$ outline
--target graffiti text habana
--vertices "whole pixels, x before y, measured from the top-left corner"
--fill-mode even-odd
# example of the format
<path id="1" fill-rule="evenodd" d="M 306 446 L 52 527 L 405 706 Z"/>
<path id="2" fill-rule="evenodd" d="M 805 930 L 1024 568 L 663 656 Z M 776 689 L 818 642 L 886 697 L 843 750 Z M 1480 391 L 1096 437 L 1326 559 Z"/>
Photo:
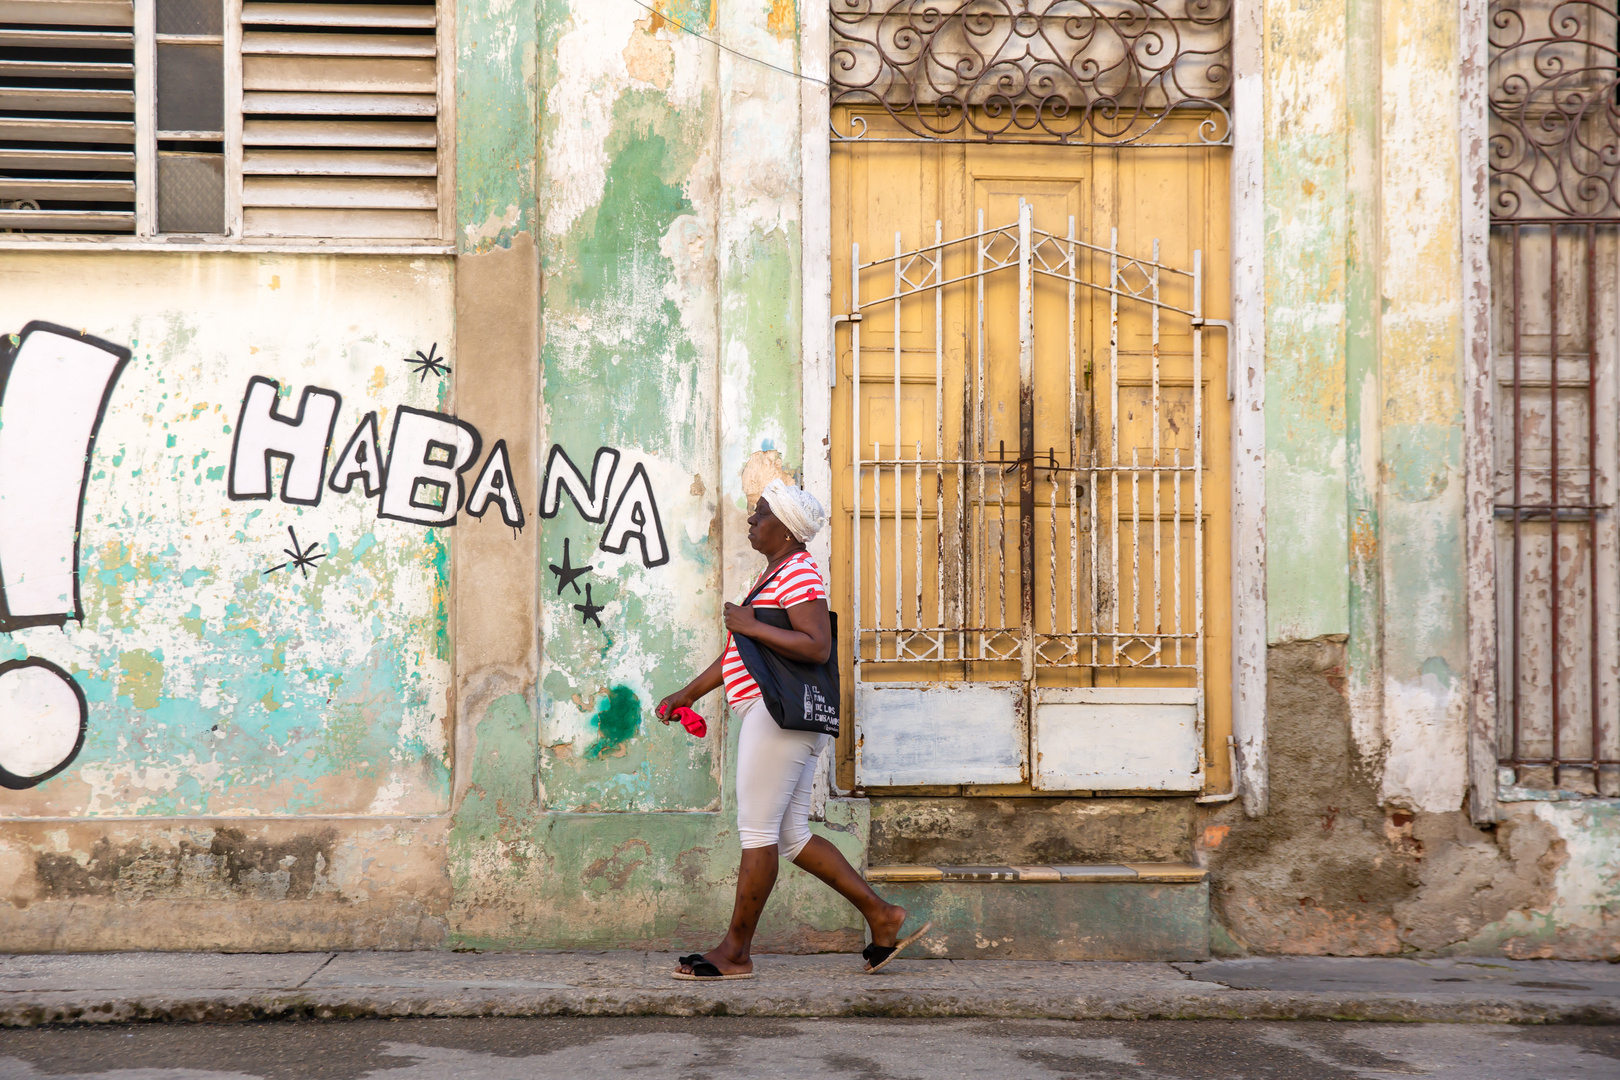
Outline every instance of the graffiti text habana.
<path id="1" fill-rule="evenodd" d="M 255 375 L 249 381 L 234 435 L 228 478 L 228 496 L 234 500 L 273 499 L 273 463 L 280 459 L 283 467 L 279 498 L 294 505 L 318 506 L 326 490 L 346 495 L 358 485 L 365 498 L 378 498 L 378 517 L 438 528 L 455 524 L 460 511 L 481 519 L 494 503 L 506 525 L 521 530 L 526 522 L 504 439 L 494 443 L 469 488 L 463 478 L 481 459 L 482 437 L 473 425 L 447 414 L 401 406 L 395 410 L 387 455 L 382 453 L 376 410 L 365 413 L 327 474 L 341 398 L 337 392 L 316 386 L 305 387 L 291 416 L 279 408 L 280 385 L 273 379 Z M 588 480 L 559 445 L 548 454 L 541 501 L 541 517 L 555 517 L 565 491 L 588 522 L 605 525 L 599 547 L 621 555 L 636 541 L 644 566 L 655 567 L 670 561 L 660 515 L 645 465 L 637 463 L 623 483 L 613 488 L 621 451 L 610 447 L 597 448 Z"/>

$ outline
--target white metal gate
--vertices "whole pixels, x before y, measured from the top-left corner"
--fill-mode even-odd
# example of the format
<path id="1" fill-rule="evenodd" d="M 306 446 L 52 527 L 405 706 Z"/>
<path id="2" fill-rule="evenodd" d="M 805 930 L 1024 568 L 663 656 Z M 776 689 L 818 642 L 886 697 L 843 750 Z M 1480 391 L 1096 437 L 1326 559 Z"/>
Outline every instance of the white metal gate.
<path id="1" fill-rule="evenodd" d="M 1123 254 L 1114 229 L 1107 248 L 1081 241 L 1071 215 L 1065 236 L 1035 228 L 1033 204 L 1021 200 L 1017 222 L 987 227 L 980 209 L 977 232 L 947 241 L 937 221 L 934 244 L 886 256 L 863 263 L 858 243 L 851 257 L 851 428 L 852 576 L 857 783 L 863 786 L 1029 783 L 1039 790 L 1200 790 L 1203 782 L 1204 556 L 1203 328 L 1202 301 L 1200 251 L 1187 271 L 1162 264 L 1156 239 L 1150 257 Z M 902 326 L 917 305 L 934 321 L 932 403 L 905 415 L 903 386 L 927 379 L 903 359 Z M 893 430 L 877 431 L 862 413 L 863 355 L 892 365 Z M 947 377 L 945 306 L 949 290 L 970 289 L 971 341 L 962 342 L 960 372 Z M 986 292 L 1016 274 L 1016 370 L 1007 354 L 1012 334 L 986 332 L 1007 315 Z M 1121 317 L 1149 319 L 1152 353 L 1121 369 Z M 1083 364 L 1091 299 L 1107 297 L 1108 345 Z M 892 340 L 862 341 L 862 324 L 880 312 L 893 319 Z M 1161 324 L 1176 319 L 1189 351 L 1162 349 Z"/>

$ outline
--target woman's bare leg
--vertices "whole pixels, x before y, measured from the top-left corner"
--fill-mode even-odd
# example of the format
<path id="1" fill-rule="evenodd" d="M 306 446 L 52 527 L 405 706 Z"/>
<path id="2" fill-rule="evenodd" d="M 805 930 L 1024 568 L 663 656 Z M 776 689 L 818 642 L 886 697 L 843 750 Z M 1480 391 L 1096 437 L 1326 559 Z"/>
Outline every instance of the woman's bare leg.
<path id="1" fill-rule="evenodd" d="M 795 865 L 812 874 L 834 889 L 858 909 L 870 926 L 874 944 L 893 947 L 907 915 L 905 908 L 884 901 L 831 843 L 816 835 L 806 845 L 794 861 Z"/>
<path id="2" fill-rule="evenodd" d="M 752 972 L 751 945 L 761 913 L 777 879 L 779 858 L 777 845 L 743 849 L 731 923 L 726 936 L 718 946 L 703 955 L 704 959 L 715 965 L 724 975 Z M 690 973 L 691 967 L 684 964 L 679 970 Z"/>

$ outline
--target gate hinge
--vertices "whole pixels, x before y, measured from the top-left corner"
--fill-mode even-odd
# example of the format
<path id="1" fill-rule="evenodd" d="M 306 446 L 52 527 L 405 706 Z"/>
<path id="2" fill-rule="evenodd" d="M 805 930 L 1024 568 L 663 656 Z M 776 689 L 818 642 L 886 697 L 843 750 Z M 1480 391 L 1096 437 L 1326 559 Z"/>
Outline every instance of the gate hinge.
<path id="1" fill-rule="evenodd" d="M 832 317 L 830 330 L 831 344 L 829 387 L 836 387 L 837 379 L 837 350 L 836 346 L 838 325 L 845 323 L 857 323 L 862 321 L 863 317 L 861 313 L 837 315 Z"/>
<path id="2" fill-rule="evenodd" d="M 1196 328 L 1212 327 L 1224 330 L 1228 336 L 1227 391 L 1227 400 L 1234 400 L 1235 396 L 1236 362 L 1236 355 L 1234 345 L 1231 339 L 1233 334 L 1233 325 L 1229 320 L 1211 319 L 1199 317 L 1191 319 L 1191 325 Z"/>

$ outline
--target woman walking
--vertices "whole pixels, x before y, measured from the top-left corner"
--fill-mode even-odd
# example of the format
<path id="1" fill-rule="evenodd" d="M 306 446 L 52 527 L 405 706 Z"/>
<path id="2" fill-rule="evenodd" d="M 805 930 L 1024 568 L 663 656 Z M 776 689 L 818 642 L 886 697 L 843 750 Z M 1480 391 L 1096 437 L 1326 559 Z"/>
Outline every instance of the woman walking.
<path id="1" fill-rule="evenodd" d="M 737 757 L 738 828 L 742 850 L 733 914 L 725 939 L 707 953 L 683 956 L 675 979 L 704 980 L 752 978 L 751 944 L 761 913 L 778 876 L 778 857 L 787 859 L 832 887 L 858 909 L 869 925 L 872 942 L 864 952 L 869 973 L 880 969 L 902 948 L 921 937 L 928 925 L 898 941 L 906 916 L 905 908 L 883 901 L 831 843 L 810 833 L 808 821 L 816 761 L 831 737 L 823 732 L 785 729 L 777 724 L 736 643 L 739 635 L 793 663 L 822 666 L 832 657 L 833 637 L 824 576 L 805 546 L 825 523 L 825 513 L 815 497 L 779 479 L 768 485 L 748 520 L 750 545 L 769 560 L 744 605 L 727 603 L 723 609 L 728 641 L 722 655 L 683 688 L 663 699 L 656 713 L 667 724 L 683 708 L 723 685 L 730 708 L 740 723 Z M 775 626 L 756 617 L 755 609 L 785 609 L 788 627 Z"/>

